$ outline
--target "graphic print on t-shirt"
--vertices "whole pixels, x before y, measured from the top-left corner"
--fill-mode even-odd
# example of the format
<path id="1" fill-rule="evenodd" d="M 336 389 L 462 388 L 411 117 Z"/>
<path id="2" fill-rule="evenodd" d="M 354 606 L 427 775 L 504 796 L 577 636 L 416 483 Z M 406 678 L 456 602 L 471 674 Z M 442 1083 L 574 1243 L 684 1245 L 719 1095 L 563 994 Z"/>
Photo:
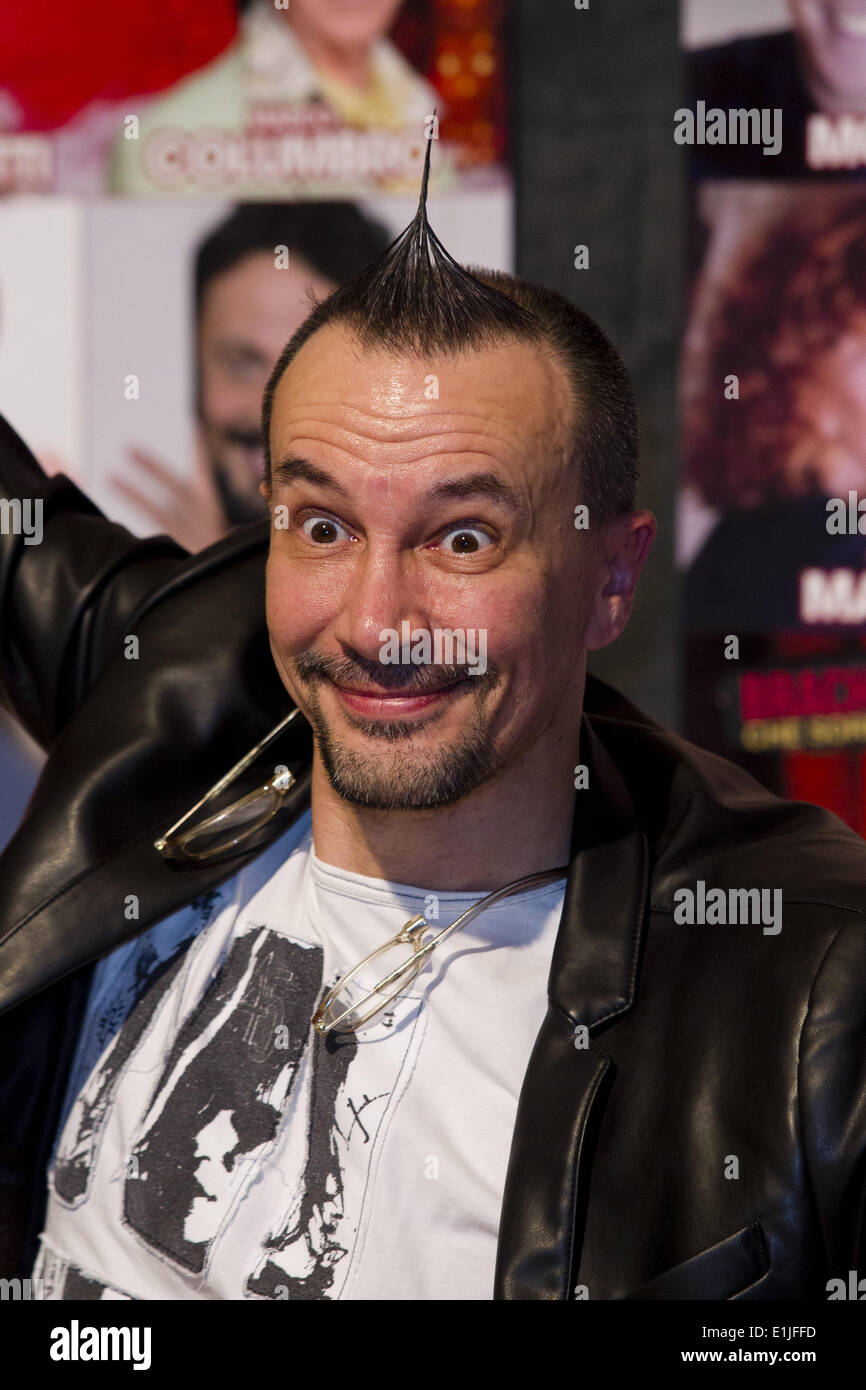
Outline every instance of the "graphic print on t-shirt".
<path id="1" fill-rule="evenodd" d="M 58 1197 L 67 1205 L 76 1206 L 85 1200 L 95 1163 L 102 1131 L 125 1066 L 151 1022 L 159 1004 L 171 988 L 184 962 L 185 948 L 181 947 L 164 965 L 149 977 L 149 987 L 138 1000 L 97 1068 L 91 1074 L 74 1105 L 58 1149 L 53 1171 L 53 1184 Z"/>
<path id="2" fill-rule="evenodd" d="M 309 1300 L 338 1298 L 352 1269 L 351 1255 L 360 1255 L 357 1245 L 367 1189 L 371 1184 L 385 1129 L 411 1067 L 409 1052 L 415 1033 L 419 1031 L 412 1057 L 420 1044 L 417 999 L 402 995 L 391 1003 L 379 1023 L 365 1031 L 362 1043 L 353 1034 L 314 1039 L 311 1061 L 310 1105 L 305 1160 L 298 1184 L 283 1218 L 264 1243 L 265 1252 L 245 1288 L 258 1297 Z"/>
<path id="3" fill-rule="evenodd" d="M 43 1250 L 37 1267 L 42 1286 L 42 1298 L 46 1300 L 77 1301 L 100 1301 L 129 1299 L 128 1295 L 120 1293 L 101 1281 L 89 1275 L 78 1266 L 49 1251 Z"/>
<path id="4" fill-rule="evenodd" d="M 215 889 L 191 901 L 188 910 L 133 939 L 97 967 L 96 976 L 108 975 L 102 990 L 96 987 L 88 1007 L 93 1013 L 89 1028 L 82 1032 L 70 1074 L 58 1146 L 53 1165 L 55 1193 L 67 1206 L 75 1206 L 85 1198 L 95 1164 L 103 1128 L 123 1070 L 154 1018 L 160 1003 L 175 985 L 188 948 L 195 937 L 206 929 L 225 901 L 222 889 Z"/>
<path id="5" fill-rule="evenodd" d="M 322 974 L 322 949 L 266 929 L 248 931 L 237 939 L 200 1003 L 180 1029 L 155 1087 L 130 1154 L 130 1173 L 125 1182 L 124 1219 L 147 1244 L 193 1274 L 203 1272 L 211 1244 L 230 1214 L 254 1158 L 274 1139 L 306 1044 Z"/>
<path id="6" fill-rule="evenodd" d="M 417 995 L 398 996 L 362 1033 L 321 1037 L 311 1029 L 312 1014 L 325 991 L 322 946 L 261 924 L 241 923 L 222 945 L 204 934 L 163 963 L 88 1077 L 70 1113 L 59 1147 L 52 1183 L 57 1204 L 56 1246 L 50 1228 L 44 1234 L 39 1269 L 54 1268 L 51 1298 L 69 1298 L 73 1289 L 87 1289 L 90 1298 L 165 1296 L 162 1270 L 174 1269 L 188 1291 L 231 1287 L 241 1299 L 340 1299 L 360 1258 L 376 1170 L 388 1123 L 415 1065 L 426 1023 Z M 95 1260 L 88 1235 L 105 1222 L 122 1236 L 103 1265 L 82 1269 L 76 1252 Z M 121 978 L 118 997 L 129 998 Z"/>

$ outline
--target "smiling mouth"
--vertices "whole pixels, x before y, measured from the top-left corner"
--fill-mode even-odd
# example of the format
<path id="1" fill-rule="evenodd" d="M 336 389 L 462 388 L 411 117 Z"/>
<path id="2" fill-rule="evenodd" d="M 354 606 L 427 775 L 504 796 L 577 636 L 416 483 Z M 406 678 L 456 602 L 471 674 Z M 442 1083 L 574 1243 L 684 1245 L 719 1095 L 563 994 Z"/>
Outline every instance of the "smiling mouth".
<path id="1" fill-rule="evenodd" d="M 346 707 L 354 712 L 369 718 L 398 718 L 402 719 L 426 712 L 452 698 L 467 686 L 468 682 L 465 678 L 431 691 L 393 690 L 380 691 L 367 688 L 354 688 L 342 686 L 332 680 L 331 684 Z"/>

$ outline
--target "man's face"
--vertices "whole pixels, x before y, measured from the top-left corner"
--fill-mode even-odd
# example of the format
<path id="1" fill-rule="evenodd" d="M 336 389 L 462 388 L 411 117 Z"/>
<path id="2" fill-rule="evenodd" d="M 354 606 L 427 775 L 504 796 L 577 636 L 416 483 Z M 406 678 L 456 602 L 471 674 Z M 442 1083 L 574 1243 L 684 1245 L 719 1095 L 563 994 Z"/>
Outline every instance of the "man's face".
<path id="1" fill-rule="evenodd" d="M 212 279 L 205 290 L 198 323 L 198 406 L 206 449 L 230 522 L 237 523 L 261 517 L 263 508 L 259 490 L 264 462 L 260 428 L 261 399 L 269 374 L 286 341 L 309 313 L 308 285 L 320 296 L 327 295 L 335 286 L 292 257 L 290 268 L 278 269 L 270 252 L 253 252 L 227 271 Z"/>
<path id="2" fill-rule="evenodd" d="M 340 326 L 326 326 L 308 340 L 285 373 L 275 393 L 271 433 L 273 527 L 267 571 L 267 612 L 272 651 L 281 679 L 314 728 L 317 756 L 341 797 L 380 810 L 428 809 L 451 804 L 529 753 L 535 740 L 561 725 L 564 739 L 573 737 L 581 705 L 584 638 L 599 580 L 596 539 L 574 527 L 574 507 L 581 499 L 577 478 L 563 451 L 573 408 L 566 372 L 547 350 L 516 342 L 435 361 L 361 350 Z M 457 631 L 486 642 L 486 671 L 471 675 L 465 661 L 427 661 L 383 645 L 389 633 L 402 634 Z"/>
<path id="3" fill-rule="evenodd" d="M 859 107 L 866 95 L 866 0 L 789 0 L 793 24 L 798 36 L 808 70 L 819 86 L 836 102 L 844 104 L 847 99 Z"/>
<path id="4" fill-rule="evenodd" d="M 195 1242 L 203 1242 L 213 1239 L 224 1213 L 224 1204 L 235 1178 L 231 1166 L 226 1166 L 225 1157 L 234 1151 L 238 1142 L 238 1135 L 233 1125 L 233 1111 L 227 1109 L 219 1112 L 197 1135 L 195 1156 L 200 1160 L 194 1174 L 204 1194 L 194 1198 L 184 1226 L 184 1239 Z"/>
<path id="5" fill-rule="evenodd" d="M 287 13 L 287 18 L 302 36 L 308 34 L 319 42 L 338 48 L 368 46 L 388 33 L 402 4 L 402 0 L 292 0 L 291 8 Z"/>

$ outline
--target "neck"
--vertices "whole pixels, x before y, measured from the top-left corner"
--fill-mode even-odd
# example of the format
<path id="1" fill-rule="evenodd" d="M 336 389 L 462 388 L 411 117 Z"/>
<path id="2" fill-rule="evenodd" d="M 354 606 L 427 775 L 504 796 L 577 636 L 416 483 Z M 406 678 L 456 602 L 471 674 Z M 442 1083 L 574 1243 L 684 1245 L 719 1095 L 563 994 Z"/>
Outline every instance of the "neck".
<path id="1" fill-rule="evenodd" d="M 339 45 L 329 42 L 326 37 L 310 29 L 293 14 L 290 21 L 286 10 L 285 16 L 312 65 L 327 75 L 356 88 L 362 88 L 368 83 L 372 68 L 369 45 Z"/>
<path id="2" fill-rule="evenodd" d="M 531 749 L 492 780 L 451 807 L 429 811 L 401 812 L 371 811 L 346 802 L 333 791 L 318 755 L 314 757 L 312 792 L 312 828 L 316 855 L 324 862 L 360 875 L 441 891 L 491 890 L 526 875 L 569 863 L 575 791 L 572 770 L 579 761 L 580 711 L 566 735 L 550 729 Z"/>

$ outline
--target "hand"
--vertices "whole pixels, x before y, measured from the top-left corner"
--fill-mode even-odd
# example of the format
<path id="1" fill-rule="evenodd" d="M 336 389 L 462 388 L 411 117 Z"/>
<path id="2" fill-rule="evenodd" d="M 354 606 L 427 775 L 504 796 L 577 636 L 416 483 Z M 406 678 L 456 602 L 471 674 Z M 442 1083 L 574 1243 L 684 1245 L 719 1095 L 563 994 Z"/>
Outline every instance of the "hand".
<path id="1" fill-rule="evenodd" d="M 195 432 L 195 467 L 192 479 L 179 478 L 167 465 L 152 454 L 138 447 L 130 447 L 129 454 L 138 476 L 139 485 L 120 474 L 112 475 L 112 485 L 139 509 L 142 515 L 154 524 L 157 533 L 168 534 L 187 550 L 194 553 L 207 547 L 224 536 L 230 528 L 222 504 L 214 483 L 200 431 Z"/>
<path id="2" fill-rule="evenodd" d="M 73 473 L 68 465 L 59 454 L 50 449 L 43 449 L 34 448 L 33 452 L 44 472 L 50 476 L 61 474 L 71 478 L 75 481 Z"/>

